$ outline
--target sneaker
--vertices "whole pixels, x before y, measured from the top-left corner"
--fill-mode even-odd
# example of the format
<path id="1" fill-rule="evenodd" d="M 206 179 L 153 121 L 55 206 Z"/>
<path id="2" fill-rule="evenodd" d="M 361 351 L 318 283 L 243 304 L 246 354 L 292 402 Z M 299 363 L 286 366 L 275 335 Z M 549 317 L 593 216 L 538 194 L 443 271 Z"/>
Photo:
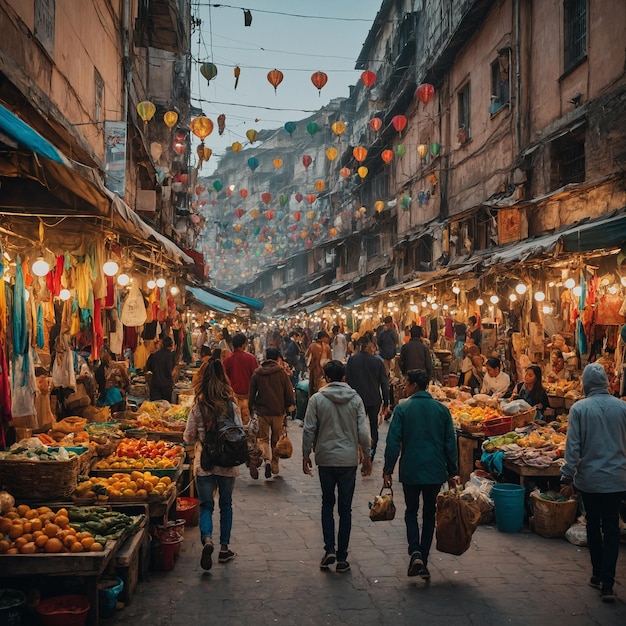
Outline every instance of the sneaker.
<path id="1" fill-rule="evenodd" d="M 271 467 L 269 463 L 266 463 L 265 466 L 265 478 L 267 479 L 271 478 L 272 474 Z"/>
<path id="2" fill-rule="evenodd" d="M 415 552 L 411 555 L 407 575 L 408 576 L 413 577 L 418 576 L 421 570 L 424 566 L 423 560 L 420 552 Z"/>
<path id="3" fill-rule="evenodd" d="M 320 563 L 320 569 L 324 569 L 325 570 L 329 569 L 329 566 L 335 563 L 336 559 L 336 554 L 331 552 L 326 552 Z"/>
<path id="4" fill-rule="evenodd" d="M 225 563 L 234 559 L 236 555 L 232 550 L 228 549 L 221 549 L 219 553 L 218 560 L 219 563 Z"/>
<path id="5" fill-rule="evenodd" d="M 424 580 L 426 580 L 430 579 L 431 575 L 426 565 L 422 565 L 419 569 L 418 571 L 418 575 Z"/>
<path id="6" fill-rule="evenodd" d="M 589 581 L 589 586 L 590 586 L 599 590 L 603 589 L 602 588 L 602 579 L 596 576 L 592 576 Z"/>
<path id="7" fill-rule="evenodd" d="M 336 572 L 339 573 L 345 573 L 349 571 L 350 571 L 350 565 L 348 561 L 339 561 L 336 566 Z"/>
<path id="8" fill-rule="evenodd" d="M 601 590 L 601 600 L 604 602 L 614 602 L 616 598 L 612 587 L 604 586 L 603 586 Z"/>
<path id="9" fill-rule="evenodd" d="M 212 555 L 214 548 L 212 541 L 210 539 L 206 539 L 203 546 L 201 558 L 201 568 L 207 571 L 211 569 L 212 565 Z"/>
<path id="10" fill-rule="evenodd" d="M 271 473 L 275 475 L 279 474 L 279 463 L 278 458 L 272 458 L 271 463 Z"/>

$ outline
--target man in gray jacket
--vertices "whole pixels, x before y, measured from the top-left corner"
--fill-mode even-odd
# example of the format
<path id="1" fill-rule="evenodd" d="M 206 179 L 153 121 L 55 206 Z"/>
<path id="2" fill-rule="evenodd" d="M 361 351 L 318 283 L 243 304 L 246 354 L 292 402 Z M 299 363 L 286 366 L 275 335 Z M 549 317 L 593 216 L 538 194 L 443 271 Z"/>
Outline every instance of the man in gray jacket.
<path id="1" fill-rule="evenodd" d="M 336 572 L 343 573 L 349 571 L 350 567 L 347 559 L 351 525 L 351 509 L 359 460 L 359 445 L 363 456 L 361 474 L 368 477 L 371 473 L 370 436 L 364 405 L 359 395 L 345 382 L 345 367 L 340 361 L 332 360 L 324 366 L 324 375 L 328 384 L 310 398 L 305 416 L 302 444 L 304 474 L 312 474 L 312 467 L 310 457 L 311 449 L 315 446 L 315 461 L 318 467 L 322 496 L 322 524 L 325 552 L 319 568 L 326 570 L 337 560 Z M 337 552 L 335 552 L 335 523 L 334 516 L 335 490 L 337 490 L 337 505 L 339 517 L 339 525 L 337 539 Z"/>
<path id="2" fill-rule="evenodd" d="M 589 582 L 590 586 L 600 589 L 602 601 L 611 602 L 616 600 L 613 588 L 619 549 L 619 515 L 621 503 L 626 497 L 626 402 L 612 396 L 608 390 L 609 381 L 602 364 L 593 363 L 586 366 L 582 376 L 583 388 L 586 397 L 573 405 L 569 412 L 565 462 L 561 469 L 561 494 L 570 498 L 576 490 L 580 492 L 585 507 L 587 538 L 592 567 L 592 575 Z"/>

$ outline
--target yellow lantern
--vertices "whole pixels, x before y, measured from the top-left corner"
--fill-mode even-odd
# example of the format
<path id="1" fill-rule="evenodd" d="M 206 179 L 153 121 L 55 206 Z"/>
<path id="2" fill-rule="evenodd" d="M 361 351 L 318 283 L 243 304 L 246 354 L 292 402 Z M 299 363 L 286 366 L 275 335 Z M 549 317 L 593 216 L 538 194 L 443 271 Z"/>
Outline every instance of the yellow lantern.
<path id="1" fill-rule="evenodd" d="M 257 219 L 259 217 L 260 213 L 258 209 L 252 209 L 250 212 L 250 214 L 253 219 Z"/>
<path id="2" fill-rule="evenodd" d="M 313 220 L 314 220 L 316 216 L 316 212 L 313 210 L 309 210 L 306 214 L 307 218 L 312 221 Z"/>
<path id="3" fill-rule="evenodd" d="M 246 133 L 246 137 L 247 137 L 251 144 L 255 142 L 258 136 L 258 132 L 254 129 L 249 129 Z"/>
<path id="4" fill-rule="evenodd" d="M 325 154 L 330 161 L 334 161 L 334 160 L 338 155 L 338 151 L 335 147 L 331 147 L 327 149 Z"/>
<path id="5" fill-rule="evenodd" d="M 316 180 L 314 184 L 315 189 L 319 192 L 321 193 L 324 190 L 325 186 L 325 182 L 322 180 Z"/>
<path id="6" fill-rule="evenodd" d="M 153 117 L 156 111 L 156 107 L 152 102 L 148 101 L 142 101 L 137 104 L 137 111 L 144 124 L 144 129 L 146 128 L 148 123 Z"/>
<path id="7" fill-rule="evenodd" d="M 384 209 L 384 202 L 380 200 L 379 200 L 374 203 L 374 207 L 377 213 L 381 213 Z"/>
<path id="8" fill-rule="evenodd" d="M 283 164 L 283 160 L 279 158 L 277 158 L 273 160 L 273 164 L 275 168 L 275 169 L 279 169 Z"/>
<path id="9" fill-rule="evenodd" d="M 345 132 L 346 128 L 346 124 L 342 121 L 338 121 L 334 122 L 331 126 L 331 130 L 338 136 L 340 136 Z"/>
<path id="10" fill-rule="evenodd" d="M 420 159 L 424 160 L 428 154 L 429 149 L 428 145 L 424 144 L 419 144 L 417 148 L 417 153 Z"/>
<path id="11" fill-rule="evenodd" d="M 190 129 L 194 135 L 195 135 L 202 141 L 208 136 L 212 133 L 214 126 L 212 121 L 208 118 L 204 116 L 200 116 L 193 119 L 190 124 Z"/>
<path id="12" fill-rule="evenodd" d="M 358 168 L 357 172 L 361 179 L 365 178 L 367 175 L 369 170 L 368 169 L 366 166 L 362 166 Z"/>
<path id="13" fill-rule="evenodd" d="M 241 143 L 236 141 L 231 146 L 231 148 L 234 154 L 237 154 L 242 150 L 243 146 Z"/>
<path id="14" fill-rule="evenodd" d="M 178 113 L 175 111 L 167 111 L 164 115 L 163 119 L 167 127 L 171 130 L 178 121 Z"/>

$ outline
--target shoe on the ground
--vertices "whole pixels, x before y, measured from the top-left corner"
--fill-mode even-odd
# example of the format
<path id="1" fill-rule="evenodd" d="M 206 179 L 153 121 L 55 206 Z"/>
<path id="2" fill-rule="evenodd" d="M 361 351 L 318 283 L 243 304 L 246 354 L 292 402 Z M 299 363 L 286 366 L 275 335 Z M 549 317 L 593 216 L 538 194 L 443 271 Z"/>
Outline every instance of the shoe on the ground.
<path id="1" fill-rule="evenodd" d="M 212 541 L 209 539 L 205 539 L 205 542 L 203 546 L 201 558 L 201 568 L 207 571 L 211 569 L 212 565 L 212 555 L 214 548 Z"/>
<path id="2" fill-rule="evenodd" d="M 275 475 L 279 474 L 279 463 L 278 458 L 272 458 L 271 463 L 271 473 Z"/>
<path id="3" fill-rule="evenodd" d="M 271 478 L 272 474 L 271 467 L 269 463 L 266 463 L 265 466 L 265 478 L 267 479 Z"/>
<path id="4" fill-rule="evenodd" d="M 603 586 L 601 590 L 601 600 L 604 602 L 614 602 L 616 598 L 615 599 L 615 594 L 612 587 L 604 586 Z"/>
<path id="5" fill-rule="evenodd" d="M 348 561 L 339 561 L 336 566 L 336 572 L 339 573 L 344 573 L 349 571 L 350 569 L 350 565 Z"/>
<path id="6" fill-rule="evenodd" d="M 329 566 L 335 563 L 336 559 L 336 554 L 332 552 L 326 552 L 320 563 L 320 569 L 325 569 L 325 570 L 329 569 Z"/>
<path id="7" fill-rule="evenodd" d="M 418 576 L 419 576 L 424 580 L 429 580 L 431 576 L 431 575 L 426 565 L 424 564 L 419 568 L 418 572 Z"/>
<path id="8" fill-rule="evenodd" d="M 421 570 L 424 566 L 423 560 L 420 552 L 415 552 L 411 555 L 407 575 L 411 577 L 418 576 Z"/>
<path id="9" fill-rule="evenodd" d="M 224 550 L 225 549 L 221 549 L 219 553 L 218 560 L 219 563 L 225 563 L 234 559 L 236 555 L 235 554 L 232 550 L 228 549 Z"/>
<path id="10" fill-rule="evenodd" d="M 259 474 L 258 469 L 255 465 L 251 464 L 249 467 L 250 476 L 255 480 L 259 478 Z"/>
<path id="11" fill-rule="evenodd" d="M 599 590 L 603 589 L 602 588 L 602 579 L 596 576 L 592 576 L 589 581 L 589 586 L 590 586 Z"/>

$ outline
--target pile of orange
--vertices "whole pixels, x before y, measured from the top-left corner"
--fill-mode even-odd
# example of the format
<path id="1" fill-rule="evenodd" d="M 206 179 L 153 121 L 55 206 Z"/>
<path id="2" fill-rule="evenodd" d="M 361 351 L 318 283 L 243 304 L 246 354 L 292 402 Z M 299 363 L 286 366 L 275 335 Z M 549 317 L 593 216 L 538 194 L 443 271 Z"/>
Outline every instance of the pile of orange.
<path id="1" fill-rule="evenodd" d="M 6 513 L 4 517 L 0 517 L 0 554 L 68 553 L 101 552 L 105 548 L 95 540 L 90 532 L 77 532 L 70 524 L 67 510 L 63 507 L 55 512 L 48 507 L 31 508 L 27 505 L 21 504 L 16 507 L 11 507 Z"/>
<path id="2" fill-rule="evenodd" d="M 97 484 L 106 487 L 107 495 L 113 498 L 127 498 L 131 500 L 140 500 L 145 499 L 149 496 L 162 496 L 172 482 L 169 476 L 160 477 L 154 476 L 150 472 L 133 471 L 128 473 L 118 472 L 109 477 L 92 477 L 79 484 L 74 494 L 78 498 L 95 497 L 96 493 L 92 490 Z"/>

